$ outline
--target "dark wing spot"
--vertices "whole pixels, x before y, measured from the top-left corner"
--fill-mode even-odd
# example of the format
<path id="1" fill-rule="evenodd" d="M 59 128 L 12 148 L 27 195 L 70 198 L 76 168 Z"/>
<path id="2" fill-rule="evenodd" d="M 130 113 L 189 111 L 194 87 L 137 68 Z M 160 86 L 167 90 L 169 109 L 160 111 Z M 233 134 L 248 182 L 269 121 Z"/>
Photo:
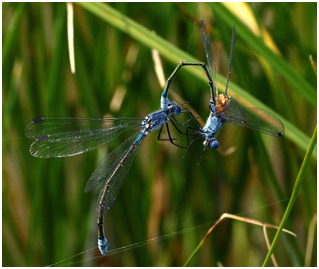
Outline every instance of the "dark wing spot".
<path id="1" fill-rule="evenodd" d="M 36 139 L 38 141 L 42 141 L 50 137 L 48 136 L 50 135 L 44 135 Z"/>
<path id="2" fill-rule="evenodd" d="M 43 117 L 39 117 L 34 119 L 31 121 L 35 123 L 41 122 L 45 119 Z"/>

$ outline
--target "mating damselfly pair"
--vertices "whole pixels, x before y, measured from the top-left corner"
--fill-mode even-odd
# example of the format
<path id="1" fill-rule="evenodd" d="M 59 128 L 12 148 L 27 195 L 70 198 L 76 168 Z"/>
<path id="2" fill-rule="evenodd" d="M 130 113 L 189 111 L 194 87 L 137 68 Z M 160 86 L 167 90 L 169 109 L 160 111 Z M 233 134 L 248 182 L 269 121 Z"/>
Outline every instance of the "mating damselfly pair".
<path id="1" fill-rule="evenodd" d="M 162 94 L 160 103 L 161 109 L 149 114 L 144 118 L 104 118 L 100 119 L 92 118 L 56 117 L 40 117 L 33 120 L 28 124 L 25 131 L 27 136 L 35 140 L 30 147 L 30 151 L 33 156 L 42 158 L 67 157 L 83 153 L 92 150 L 113 140 L 123 133 L 130 131 L 136 131 L 131 136 L 117 147 L 104 158 L 88 180 L 85 191 L 88 192 L 104 181 L 104 184 L 100 192 L 97 206 L 98 246 L 100 251 L 104 256 L 108 253 L 109 245 L 104 234 L 104 215 L 112 206 L 129 169 L 145 137 L 155 130 L 159 129 L 158 140 L 165 140 L 176 146 L 188 149 L 197 141 L 204 139 L 204 151 L 208 148 L 218 148 L 218 143 L 215 137 L 222 126 L 228 122 L 236 125 L 243 126 L 274 136 L 282 136 L 284 132 L 284 127 L 281 121 L 273 114 L 265 110 L 254 108 L 244 108 L 233 98 L 228 96 L 227 92 L 235 41 L 235 27 L 233 30 L 228 71 L 226 83 L 225 94 L 218 94 L 216 78 L 216 70 L 213 47 L 210 36 L 204 21 L 201 21 L 201 28 L 207 64 L 199 62 L 181 62 L 175 69 L 168 79 Z M 168 98 L 169 88 L 178 71 L 184 66 L 199 66 L 203 68 L 207 77 L 211 95 L 209 103 L 210 113 L 205 125 L 201 126 L 189 110 L 182 110 L 182 105 L 178 105 Z M 187 136 L 187 147 L 178 144 L 171 136 L 169 124 L 182 135 Z M 182 123 L 176 117 L 182 113 L 186 113 L 191 116 L 186 122 Z M 161 132 L 166 126 L 168 138 L 161 138 Z M 196 128 L 186 124 L 192 120 L 196 122 Z"/>

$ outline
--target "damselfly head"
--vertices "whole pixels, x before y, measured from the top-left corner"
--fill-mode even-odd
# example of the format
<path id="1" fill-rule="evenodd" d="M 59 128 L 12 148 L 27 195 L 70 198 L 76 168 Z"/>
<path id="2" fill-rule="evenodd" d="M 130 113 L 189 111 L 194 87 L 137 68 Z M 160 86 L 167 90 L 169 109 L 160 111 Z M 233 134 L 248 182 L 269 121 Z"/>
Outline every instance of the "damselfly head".
<path id="1" fill-rule="evenodd" d="M 168 106 L 171 111 L 176 115 L 179 115 L 181 112 L 181 108 L 180 106 L 176 104 L 172 101 L 169 100 L 169 102 Z"/>
<path id="2" fill-rule="evenodd" d="M 219 147 L 219 143 L 214 139 L 213 140 L 209 139 L 208 139 L 203 142 L 205 150 L 207 148 L 211 148 L 215 149 Z"/>
<path id="3" fill-rule="evenodd" d="M 179 115 L 181 112 L 181 107 L 177 105 L 176 105 L 174 109 L 174 113 L 175 115 Z"/>

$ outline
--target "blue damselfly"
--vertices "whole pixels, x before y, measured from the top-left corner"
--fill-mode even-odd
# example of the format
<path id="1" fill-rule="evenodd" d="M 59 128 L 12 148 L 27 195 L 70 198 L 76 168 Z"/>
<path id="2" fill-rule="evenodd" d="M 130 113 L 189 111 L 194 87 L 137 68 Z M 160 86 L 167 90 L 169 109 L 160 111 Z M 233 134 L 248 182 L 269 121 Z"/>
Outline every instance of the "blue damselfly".
<path id="1" fill-rule="evenodd" d="M 158 140 L 165 140 L 169 141 L 174 145 L 182 148 L 186 148 L 174 142 L 177 139 L 172 139 L 169 129 L 168 122 L 170 122 L 179 133 L 185 134 L 179 129 L 178 125 L 183 126 L 195 117 L 190 111 L 181 109 L 181 105 L 176 104 L 168 98 L 169 87 L 175 76 L 181 67 L 189 65 L 197 65 L 197 64 L 181 62 L 175 69 L 168 79 L 161 97 L 161 109 L 148 115 L 144 118 L 85 118 L 63 117 L 41 117 L 33 119 L 26 127 L 25 132 L 28 137 L 35 140 L 30 147 L 30 152 L 33 156 L 41 158 L 46 158 L 67 157 L 80 154 L 94 149 L 115 139 L 122 133 L 133 130 L 137 131 L 106 156 L 92 174 L 86 185 L 85 191 L 88 192 L 104 181 L 104 185 L 100 191 L 97 208 L 98 242 L 99 251 L 105 256 L 109 249 L 109 245 L 105 237 L 103 224 L 104 218 L 104 214 L 110 209 L 114 202 L 121 186 L 130 167 L 145 137 L 152 131 L 159 129 Z M 188 113 L 191 117 L 183 124 L 178 121 L 175 116 L 181 113 Z M 160 138 L 162 130 L 165 125 L 169 139 L 164 139 Z"/>
<path id="2" fill-rule="evenodd" d="M 203 127 L 195 120 L 198 126 L 198 128 L 187 126 L 186 131 L 188 140 L 190 135 L 194 138 L 189 144 L 189 150 L 193 143 L 201 139 L 204 139 L 204 152 L 206 148 L 217 148 L 219 145 L 215 137 L 218 132 L 225 123 L 231 123 L 238 126 L 244 126 L 254 130 L 274 136 L 282 136 L 284 133 L 284 126 L 280 119 L 270 112 L 259 108 L 247 108 L 240 105 L 238 101 L 227 94 L 228 85 L 232 61 L 235 42 L 235 25 L 233 28 L 229 63 L 225 90 L 225 94 L 218 94 L 218 91 L 216 79 L 216 68 L 213 45 L 207 28 L 203 19 L 201 22 L 201 29 L 208 69 L 207 75 L 210 87 L 211 96 L 209 106 L 210 110 L 210 114 L 204 127 Z"/>

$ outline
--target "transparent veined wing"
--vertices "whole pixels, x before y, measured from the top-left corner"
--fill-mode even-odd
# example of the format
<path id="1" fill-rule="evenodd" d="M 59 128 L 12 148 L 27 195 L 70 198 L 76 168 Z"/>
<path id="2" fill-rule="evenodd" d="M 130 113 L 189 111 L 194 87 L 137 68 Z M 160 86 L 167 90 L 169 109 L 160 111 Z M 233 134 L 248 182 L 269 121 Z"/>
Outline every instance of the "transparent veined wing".
<path id="1" fill-rule="evenodd" d="M 234 50 L 236 36 L 235 33 L 235 25 L 233 26 L 232 37 L 231 46 L 230 51 L 229 64 L 228 68 L 226 84 L 225 89 L 225 95 L 227 95 L 227 92 L 229 80 L 231 69 L 232 62 Z"/>
<path id="2" fill-rule="evenodd" d="M 103 159 L 93 173 L 89 179 L 85 188 L 85 192 L 87 192 L 93 189 L 94 188 L 104 180 L 109 178 L 112 174 L 112 173 L 116 168 L 117 166 L 121 161 L 130 147 L 134 142 L 136 139 L 137 135 L 136 133 L 132 135 L 118 146 Z M 110 182 L 107 183 L 110 184 Z"/>
<path id="3" fill-rule="evenodd" d="M 100 119 L 92 118 L 55 117 L 43 117 L 32 120 L 26 127 L 25 132 L 28 137 L 35 140 L 30 147 L 30 152 L 33 156 L 42 158 L 63 157 L 71 156 L 83 153 L 96 148 L 111 141 L 124 132 L 130 130 L 139 130 L 142 119 L 130 118 L 104 118 Z"/>
<path id="4" fill-rule="evenodd" d="M 204 21 L 202 19 L 201 21 L 201 28 L 202 36 L 205 52 L 208 68 L 209 73 L 213 81 L 213 86 L 214 92 L 212 93 L 211 94 L 215 101 L 217 90 L 216 71 L 216 66 L 214 54 L 214 50 L 209 32 Z"/>
<path id="5" fill-rule="evenodd" d="M 85 191 L 87 192 L 94 188 L 104 180 L 106 185 L 100 192 L 98 201 L 100 202 L 102 198 L 102 215 L 106 213 L 110 209 L 114 202 L 118 193 L 127 174 L 138 152 L 143 140 L 144 136 L 140 139 L 138 143 L 135 143 L 139 135 L 134 134 L 120 145 L 104 158 L 97 168 L 93 173 L 88 182 Z M 99 203 L 97 209 L 97 213 L 99 216 Z"/>
<path id="6" fill-rule="evenodd" d="M 280 119 L 270 112 L 266 110 L 253 107 L 251 108 L 245 108 L 240 105 L 236 99 L 231 98 L 226 105 L 224 112 L 220 113 L 220 117 L 226 121 L 224 122 L 228 122 L 238 126 L 244 126 L 254 130 L 274 136 L 282 136 L 285 131 L 284 126 Z"/>

